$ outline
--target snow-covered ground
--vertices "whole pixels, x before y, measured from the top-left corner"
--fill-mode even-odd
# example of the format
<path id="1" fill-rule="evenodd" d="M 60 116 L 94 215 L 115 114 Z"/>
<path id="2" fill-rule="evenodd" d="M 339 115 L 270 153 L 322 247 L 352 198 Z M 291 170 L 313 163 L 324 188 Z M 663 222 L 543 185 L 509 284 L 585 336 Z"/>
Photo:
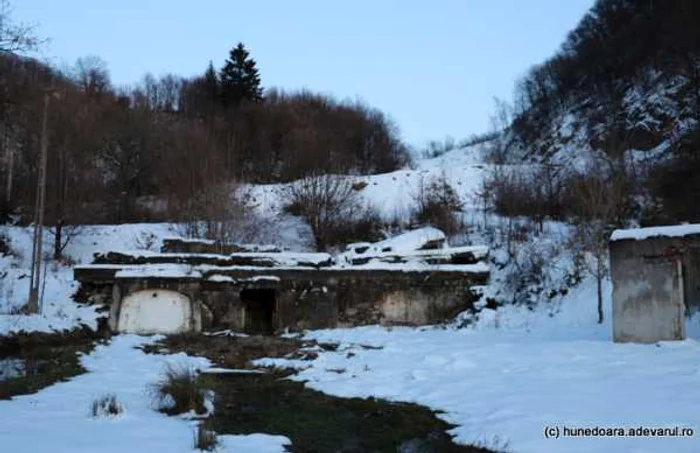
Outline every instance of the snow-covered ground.
<path id="1" fill-rule="evenodd" d="M 472 328 L 395 328 L 367 327 L 309 332 L 306 336 L 325 342 L 338 342 L 342 345 L 334 352 L 321 352 L 318 359 L 312 362 L 271 359 L 259 360 L 258 365 L 291 366 L 303 370 L 292 379 L 303 380 L 312 388 L 341 397 L 379 397 L 391 400 L 413 402 L 445 412 L 440 417 L 457 426 L 452 432 L 460 443 L 502 447 L 507 443 L 511 452 L 676 452 L 698 452 L 700 385 L 700 318 L 691 319 L 688 326 L 692 339 L 648 345 L 611 343 L 611 323 L 596 324 L 595 281 L 589 281 L 574 290 L 554 319 L 545 311 L 506 307 L 483 318 Z M 562 437 L 564 428 L 690 428 L 695 432 L 693 437 L 577 437 L 549 439 L 543 434 L 546 427 L 558 427 Z M 610 312 L 610 287 L 606 285 L 606 317 Z"/>
<path id="2" fill-rule="evenodd" d="M 91 354 L 80 358 L 88 372 L 67 382 L 56 384 L 36 394 L 16 397 L 12 400 L 0 402 L 0 451 L 11 453 L 35 453 L 39 452 L 74 453 L 112 452 L 119 453 L 192 452 L 196 422 L 183 418 L 169 417 L 155 410 L 148 387 L 157 382 L 168 364 L 205 369 L 210 366 L 206 359 L 188 357 L 184 354 L 168 355 L 149 355 L 134 347 L 149 341 L 141 337 L 121 335 L 114 338 L 110 344 L 98 346 Z M 221 435 L 221 452 L 250 453 L 275 453 L 285 451 L 283 445 L 291 443 L 286 437 L 260 434 L 243 436 Z M 91 409 L 93 401 L 107 394 L 114 394 L 125 410 L 114 418 L 93 418 Z"/>

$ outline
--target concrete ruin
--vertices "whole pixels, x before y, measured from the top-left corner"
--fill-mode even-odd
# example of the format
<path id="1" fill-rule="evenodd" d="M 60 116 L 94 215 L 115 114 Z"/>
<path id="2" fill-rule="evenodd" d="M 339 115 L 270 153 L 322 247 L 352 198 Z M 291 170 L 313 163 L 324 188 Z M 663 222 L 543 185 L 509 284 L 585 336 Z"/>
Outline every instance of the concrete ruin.
<path id="1" fill-rule="evenodd" d="M 668 340 L 682 340 L 686 338 L 685 327 L 685 317 L 700 308 L 700 225 L 680 225 L 615 231 L 611 237 L 610 248 L 611 275 L 613 286 L 613 338 L 615 342 L 634 342 L 647 343 Z"/>
<path id="2" fill-rule="evenodd" d="M 230 329 L 241 332 L 269 334 L 274 332 L 373 324 L 421 325 L 442 322 L 471 307 L 489 278 L 488 248 L 478 246 L 448 248 L 440 230 L 424 229 L 413 232 L 413 240 L 390 240 L 375 244 L 352 244 L 345 253 L 335 256 L 323 253 L 293 253 L 270 247 L 226 246 L 208 241 L 176 239 L 165 240 L 160 253 L 144 251 L 114 252 L 96 255 L 93 264 L 76 267 L 74 273 L 81 286 L 76 298 L 80 302 L 104 304 L 110 307 L 109 325 L 112 331 L 138 333 L 176 333 L 209 329 Z"/>

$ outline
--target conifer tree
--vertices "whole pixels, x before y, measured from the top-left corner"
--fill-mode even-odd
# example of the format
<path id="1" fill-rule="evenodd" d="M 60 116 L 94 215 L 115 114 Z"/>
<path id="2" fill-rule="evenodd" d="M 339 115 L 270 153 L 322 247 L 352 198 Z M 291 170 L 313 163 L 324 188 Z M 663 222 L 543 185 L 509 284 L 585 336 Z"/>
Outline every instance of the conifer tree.
<path id="1" fill-rule="evenodd" d="M 244 100 L 256 102 L 262 100 L 262 89 L 260 85 L 260 76 L 254 59 L 250 58 L 248 50 L 246 50 L 243 44 L 239 43 L 236 47 L 231 50 L 229 58 L 223 67 L 220 74 L 221 94 L 221 98 L 223 106 L 228 108 L 233 107 L 238 107 Z"/>

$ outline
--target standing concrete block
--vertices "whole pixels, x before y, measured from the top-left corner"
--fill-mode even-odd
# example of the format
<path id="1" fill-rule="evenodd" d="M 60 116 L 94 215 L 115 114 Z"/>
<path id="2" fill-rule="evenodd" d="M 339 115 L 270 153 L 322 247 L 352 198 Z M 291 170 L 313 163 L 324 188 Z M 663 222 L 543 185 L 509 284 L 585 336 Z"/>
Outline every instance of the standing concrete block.
<path id="1" fill-rule="evenodd" d="M 632 342 L 647 343 L 672 340 L 682 340 L 686 338 L 685 319 L 688 308 L 697 306 L 693 290 L 700 282 L 694 281 L 698 273 L 694 266 L 700 253 L 700 225 L 681 225 L 672 227 L 658 227 L 629 230 L 618 230 L 613 233 L 610 244 L 611 275 L 613 286 L 613 341 L 618 342 Z"/>

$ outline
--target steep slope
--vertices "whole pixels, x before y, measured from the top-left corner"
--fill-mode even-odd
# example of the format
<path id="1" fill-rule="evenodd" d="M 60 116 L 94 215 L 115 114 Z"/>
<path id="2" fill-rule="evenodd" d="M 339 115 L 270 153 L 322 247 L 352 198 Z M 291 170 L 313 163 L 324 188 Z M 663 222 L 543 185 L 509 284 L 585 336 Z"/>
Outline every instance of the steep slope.
<path id="1" fill-rule="evenodd" d="M 700 3 L 682 0 L 598 0 L 568 37 L 554 56 L 533 68 L 517 86 L 512 119 L 507 128 L 506 139 L 509 158 L 513 160 L 525 159 L 544 162 L 573 171 L 584 172 L 595 162 L 600 162 L 631 181 L 634 196 L 643 195 L 647 201 L 641 205 L 643 221 L 670 223 L 681 220 L 694 221 L 700 219 L 700 212 L 692 202 L 700 187 L 693 181 L 678 185 L 678 177 L 694 174 L 699 168 L 696 150 L 700 142 L 700 34 L 696 25 L 700 15 Z"/>

